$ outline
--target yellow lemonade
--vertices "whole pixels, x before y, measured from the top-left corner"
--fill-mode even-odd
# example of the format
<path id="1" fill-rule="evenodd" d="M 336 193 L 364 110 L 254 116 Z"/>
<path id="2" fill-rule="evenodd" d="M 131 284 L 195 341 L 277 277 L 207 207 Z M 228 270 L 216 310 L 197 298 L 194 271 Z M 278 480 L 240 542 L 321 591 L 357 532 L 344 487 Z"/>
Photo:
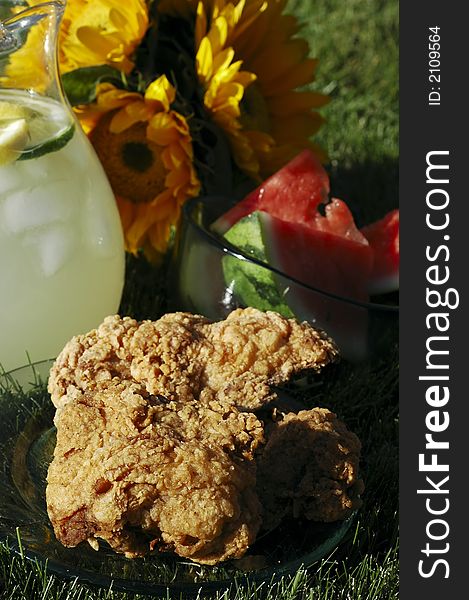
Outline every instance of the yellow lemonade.
<path id="1" fill-rule="evenodd" d="M 67 108 L 59 102 L 23 91 L 0 90 L 0 363 L 6 371 L 26 364 L 29 358 L 34 361 L 55 357 L 69 338 L 97 326 L 105 316 L 116 312 L 120 301 L 124 276 L 124 252 L 122 231 L 113 193 L 92 147 Z"/>

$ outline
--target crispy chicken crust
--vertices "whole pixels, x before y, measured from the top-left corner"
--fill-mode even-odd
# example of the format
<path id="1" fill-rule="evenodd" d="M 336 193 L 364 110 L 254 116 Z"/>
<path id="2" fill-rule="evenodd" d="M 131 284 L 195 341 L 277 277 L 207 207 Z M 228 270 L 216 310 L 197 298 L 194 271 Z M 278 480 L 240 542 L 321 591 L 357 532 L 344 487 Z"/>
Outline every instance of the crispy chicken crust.
<path id="1" fill-rule="evenodd" d="M 268 435 L 267 442 L 260 455 L 257 464 L 257 490 L 263 509 L 263 527 L 268 530 L 273 529 L 286 517 L 303 518 L 314 521 L 330 522 L 346 518 L 362 504 L 359 495 L 363 492 L 364 486 L 358 474 L 361 445 L 357 436 L 348 430 L 344 423 L 339 420 L 333 412 L 323 408 L 314 409 L 286 414 L 283 419 L 273 424 Z"/>
<path id="2" fill-rule="evenodd" d="M 200 316 L 183 313 L 168 314 L 155 322 L 108 316 L 98 329 L 72 339 L 58 357 L 49 377 L 49 390 L 56 409 L 57 444 L 49 470 L 46 496 L 48 512 L 57 537 L 65 546 L 74 546 L 86 540 L 97 549 L 99 538 L 130 558 L 145 554 L 155 549 L 172 552 L 200 563 L 209 564 L 243 556 L 260 529 L 273 529 L 285 516 L 327 521 L 344 518 L 357 506 L 362 484 L 358 476 L 359 440 L 330 412 L 322 408 L 282 415 L 271 401 L 277 398 L 272 387 L 286 381 L 292 375 L 307 369 L 319 370 L 338 355 L 332 340 L 308 325 L 250 308 L 233 312 L 224 321 L 213 323 Z M 273 422 L 268 415 L 275 413 L 282 420 Z M 261 408 L 266 422 L 255 414 Z"/>
<path id="3" fill-rule="evenodd" d="M 284 318 L 273 312 L 264 313 L 252 308 L 234 310 L 224 321 L 213 323 L 203 317 L 186 313 L 167 314 L 157 321 L 145 321 L 141 323 L 129 318 L 107 317 L 101 326 L 87 334 L 74 337 L 64 348 L 52 369 L 49 381 L 49 391 L 56 407 L 80 392 L 89 391 L 102 382 L 117 377 L 142 383 L 150 394 L 162 394 L 171 399 L 199 399 L 203 391 L 210 390 L 220 399 L 232 402 L 244 410 L 256 410 L 276 397 L 270 386 L 284 382 L 295 373 L 308 369 L 319 370 L 337 356 L 337 350 L 331 340 L 308 325 Z"/>
<path id="4" fill-rule="evenodd" d="M 231 405 L 208 399 L 203 408 L 192 401 L 177 402 L 150 395 L 137 383 L 112 380 L 90 393 L 85 393 L 62 406 L 56 413 L 57 441 L 53 461 L 49 467 L 46 497 L 49 514 L 57 537 L 67 547 L 89 539 L 93 546 L 97 537 L 106 540 L 112 548 L 131 557 L 147 554 L 154 546 L 206 564 L 242 556 L 255 538 L 261 523 L 261 507 L 255 491 L 255 466 L 252 453 L 263 439 L 263 426 L 253 414 L 241 414 Z"/>

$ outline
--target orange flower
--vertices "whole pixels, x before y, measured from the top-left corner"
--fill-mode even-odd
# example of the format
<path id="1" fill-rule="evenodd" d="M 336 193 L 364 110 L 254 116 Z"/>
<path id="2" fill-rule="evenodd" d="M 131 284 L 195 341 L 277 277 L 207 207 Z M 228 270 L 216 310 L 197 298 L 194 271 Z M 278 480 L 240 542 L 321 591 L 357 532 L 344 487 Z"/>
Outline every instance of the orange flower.
<path id="1" fill-rule="evenodd" d="M 117 0 L 68 0 L 66 6 L 59 34 L 59 63 L 61 74 L 82 67 L 108 64 L 127 74 L 133 67 L 132 56 L 146 32 L 148 25 L 148 10 L 145 0 L 126 0 L 125 4 Z M 48 25 L 45 20 L 31 30 L 25 43 L 9 57 L 9 62 L 3 74 L 2 85 L 27 89 L 46 90 L 49 84 L 49 74 L 44 63 L 44 56 L 35 49 L 42 48 Z M 29 5 L 37 4 L 37 0 L 29 0 Z"/>
<path id="2" fill-rule="evenodd" d="M 149 85 L 144 95 L 119 89 L 108 83 L 98 85 L 96 104 L 80 108 L 79 117 L 87 125 L 90 139 L 101 161 L 115 192 L 123 226 L 127 249 L 135 254 L 142 247 L 149 258 L 154 260 L 167 249 L 171 228 L 178 224 L 181 207 L 185 200 L 198 194 L 201 187 L 193 163 L 194 157 L 190 132 L 186 119 L 171 108 L 175 95 L 175 89 L 163 75 Z"/>
<path id="3" fill-rule="evenodd" d="M 127 73 L 133 68 L 132 55 L 144 36 L 148 26 L 148 10 L 146 0 L 127 0 L 123 2 L 119 0 L 68 0 L 61 28 L 59 43 L 59 61 L 62 73 L 82 67 L 107 64 Z"/>

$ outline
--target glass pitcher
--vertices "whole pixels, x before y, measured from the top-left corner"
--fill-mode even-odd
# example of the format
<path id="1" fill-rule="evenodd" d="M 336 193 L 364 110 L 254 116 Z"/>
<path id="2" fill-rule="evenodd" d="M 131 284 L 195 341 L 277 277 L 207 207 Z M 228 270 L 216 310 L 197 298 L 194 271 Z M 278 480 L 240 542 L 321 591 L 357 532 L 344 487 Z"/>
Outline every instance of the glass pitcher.
<path id="1" fill-rule="evenodd" d="M 100 163 L 65 98 L 60 81 L 57 62 L 57 38 L 65 2 L 32 3 L 28 9 L 13 0 L 10 4 L 0 2 L 0 42 L 0 364 L 6 371 L 34 361 L 55 357 L 69 338 L 97 326 L 105 316 L 117 312 L 124 280 L 124 251 L 122 229 L 113 193 Z M 6 6 L 11 16 L 5 19 Z"/>

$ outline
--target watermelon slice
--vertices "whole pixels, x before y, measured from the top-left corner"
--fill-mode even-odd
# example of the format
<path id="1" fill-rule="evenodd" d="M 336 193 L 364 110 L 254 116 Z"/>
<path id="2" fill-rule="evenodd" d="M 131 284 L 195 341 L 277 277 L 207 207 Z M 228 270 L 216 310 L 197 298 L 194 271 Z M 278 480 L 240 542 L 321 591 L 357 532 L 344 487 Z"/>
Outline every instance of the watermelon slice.
<path id="1" fill-rule="evenodd" d="M 328 202 L 329 180 L 326 171 L 312 153 L 307 150 L 299 155 L 216 221 L 210 228 L 246 253 L 307 285 L 340 297 L 360 302 L 369 301 L 369 295 L 394 290 L 398 284 L 398 211 L 394 211 L 384 219 L 361 230 L 357 228 L 350 210 L 343 201 L 335 198 Z M 366 348 L 367 330 L 367 312 L 365 308 L 311 291 L 263 267 L 227 256 L 223 260 L 225 282 L 241 303 L 263 309 L 277 310 L 286 316 L 291 312 L 298 318 L 314 322 L 336 340 L 344 356 L 353 359 L 362 359 Z"/>
<path id="2" fill-rule="evenodd" d="M 266 213 L 259 213 L 268 263 L 290 276 L 320 290 L 358 301 L 367 301 L 368 297 L 366 289 L 372 267 L 373 257 L 368 243 L 359 243 L 345 237 L 297 223 L 290 223 L 271 216 Z"/>
<path id="3" fill-rule="evenodd" d="M 381 294 L 390 292 L 399 289 L 399 210 L 395 209 L 387 214 L 381 219 L 361 229 L 361 233 L 366 237 L 374 253 L 374 260 L 373 267 L 368 285 L 368 290 L 370 294 Z"/>
<path id="4" fill-rule="evenodd" d="M 219 218 L 211 227 L 214 232 L 222 235 L 243 217 L 257 210 L 266 212 L 275 217 L 292 222 L 307 222 L 315 219 L 318 205 L 327 201 L 330 187 L 327 173 L 313 153 L 309 150 L 305 150 L 296 157 L 230 210 Z"/>
<path id="5" fill-rule="evenodd" d="M 224 236 L 231 244 L 243 250 L 250 255 L 279 269 L 286 274 L 318 289 L 357 301 L 368 301 L 368 286 L 373 258 L 373 253 L 366 238 L 356 227 L 351 212 L 345 203 L 337 198 L 326 205 L 323 216 L 318 210 L 306 223 L 284 220 L 266 211 L 256 211 L 244 217 L 229 229 Z M 277 260 L 276 256 L 280 250 L 286 255 L 291 247 L 295 251 L 290 254 L 291 260 Z M 247 264 L 238 265 L 238 269 L 257 269 Z M 259 287 L 265 289 L 265 282 L 259 279 Z M 266 221 L 268 216 L 272 218 L 271 222 Z M 248 297 L 242 299 L 249 304 Z M 252 282 L 252 273 L 248 277 Z M 286 239 L 281 238 L 283 232 Z"/>

